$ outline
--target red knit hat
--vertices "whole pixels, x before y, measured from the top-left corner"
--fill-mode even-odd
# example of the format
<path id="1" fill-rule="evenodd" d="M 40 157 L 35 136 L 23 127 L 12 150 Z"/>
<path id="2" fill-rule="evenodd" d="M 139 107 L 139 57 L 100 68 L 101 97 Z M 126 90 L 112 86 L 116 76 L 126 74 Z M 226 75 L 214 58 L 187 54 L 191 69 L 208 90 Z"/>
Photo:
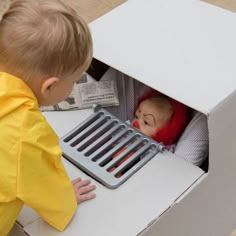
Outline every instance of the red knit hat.
<path id="1" fill-rule="evenodd" d="M 155 134 L 152 138 L 158 142 L 162 142 L 166 145 L 170 145 L 177 141 L 183 130 L 186 126 L 189 120 L 189 108 L 185 105 L 171 98 L 169 98 L 171 103 L 173 107 L 173 114 L 171 118 L 166 125 Z M 139 99 L 137 108 L 141 102 L 149 98 L 159 95 L 161 95 L 161 93 L 152 89 L 146 94 Z"/>

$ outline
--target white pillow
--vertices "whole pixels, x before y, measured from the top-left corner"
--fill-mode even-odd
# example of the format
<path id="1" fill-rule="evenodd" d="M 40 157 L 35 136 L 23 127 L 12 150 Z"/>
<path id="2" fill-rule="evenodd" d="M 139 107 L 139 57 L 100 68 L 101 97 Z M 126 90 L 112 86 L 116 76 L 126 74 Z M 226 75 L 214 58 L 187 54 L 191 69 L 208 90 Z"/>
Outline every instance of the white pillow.
<path id="1" fill-rule="evenodd" d="M 184 159 L 188 161 L 197 166 L 201 166 L 204 160 L 208 157 L 209 153 L 209 135 L 208 130 L 207 117 L 203 114 L 199 112 L 197 112 L 192 119 L 186 128 L 178 141 L 174 152 L 177 157 Z"/>

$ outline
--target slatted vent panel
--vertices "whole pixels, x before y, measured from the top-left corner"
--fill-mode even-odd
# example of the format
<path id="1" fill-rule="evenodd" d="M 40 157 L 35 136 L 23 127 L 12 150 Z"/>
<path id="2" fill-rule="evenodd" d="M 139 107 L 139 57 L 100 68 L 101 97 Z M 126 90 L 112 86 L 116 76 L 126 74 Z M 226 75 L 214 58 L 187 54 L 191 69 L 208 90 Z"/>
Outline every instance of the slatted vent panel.
<path id="1" fill-rule="evenodd" d="M 63 155 L 81 169 L 100 182 L 109 188 L 115 189 L 124 182 L 160 151 L 164 149 L 163 145 L 145 136 L 129 125 L 119 120 L 114 116 L 103 109 L 99 109 L 82 123 L 75 128 L 65 136 L 61 138 L 60 143 L 63 151 Z"/>

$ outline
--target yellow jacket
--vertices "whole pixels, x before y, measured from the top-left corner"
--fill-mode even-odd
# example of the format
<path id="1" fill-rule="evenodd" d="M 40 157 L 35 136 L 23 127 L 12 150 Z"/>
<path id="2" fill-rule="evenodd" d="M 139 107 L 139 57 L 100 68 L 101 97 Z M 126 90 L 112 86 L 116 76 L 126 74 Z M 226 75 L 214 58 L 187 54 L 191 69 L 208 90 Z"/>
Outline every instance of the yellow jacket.
<path id="1" fill-rule="evenodd" d="M 1 142 L 0 147 L 0 236 L 6 236 L 13 225 L 24 203 L 34 209 L 44 220 L 57 229 L 61 231 L 65 229 L 72 217 L 76 209 L 77 205 L 73 187 L 67 175 L 61 160 L 61 152 L 58 138 L 43 116 L 40 112 L 36 98 L 30 88 L 21 80 L 6 73 L 0 72 L 0 138 Z"/>

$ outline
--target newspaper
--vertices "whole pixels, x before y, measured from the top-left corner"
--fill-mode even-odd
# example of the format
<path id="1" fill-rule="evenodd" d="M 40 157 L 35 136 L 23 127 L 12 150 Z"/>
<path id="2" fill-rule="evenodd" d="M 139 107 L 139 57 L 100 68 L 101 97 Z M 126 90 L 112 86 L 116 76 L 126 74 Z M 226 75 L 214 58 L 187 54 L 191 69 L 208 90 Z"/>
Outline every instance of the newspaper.
<path id="1" fill-rule="evenodd" d="M 82 77 L 78 82 L 74 84 L 73 89 L 71 93 L 67 99 L 53 106 L 47 106 L 49 107 L 42 106 L 40 107 L 41 111 L 60 111 L 65 110 L 80 109 L 91 108 L 94 104 L 98 104 L 104 107 L 111 106 L 118 106 L 119 102 L 116 82 L 115 79 L 111 78 L 108 70 L 108 74 L 106 75 L 99 81 L 94 80 L 91 76 L 86 73 L 84 73 Z"/>

